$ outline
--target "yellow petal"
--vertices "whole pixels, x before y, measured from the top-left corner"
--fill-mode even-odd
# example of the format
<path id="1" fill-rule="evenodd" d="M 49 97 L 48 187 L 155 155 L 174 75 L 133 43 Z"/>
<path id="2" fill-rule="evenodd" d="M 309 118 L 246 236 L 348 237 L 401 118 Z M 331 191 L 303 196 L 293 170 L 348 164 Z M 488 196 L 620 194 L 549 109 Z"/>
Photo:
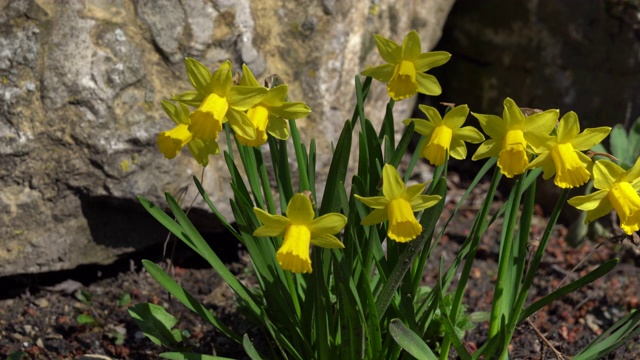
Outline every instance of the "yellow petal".
<path id="1" fill-rule="evenodd" d="M 411 211 L 417 212 L 436 205 L 441 199 L 441 196 L 437 195 L 421 195 L 415 198 L 410 201 Z"/>
<path id="2" fill-rule="evenodd" d="M 344 248 L 344 245 L 339 239 L 332 235 L 325 234 L 323 235 L 317 235 L 319 236 L 312 235 L 311 244 L 317 246 L 325 248 L 336 249 L 340 249 Z"/>
<path id="3" fill-rule="evenodd" d="M 572 206 L 580 210 L 588 211 L 596 209 L 600 204 L 607 196 L 609 190 L 600 190 L 590 194 L 582 196 L 577 196 L 572 198 L 567 201 Z"/>
<path id="4" fill-rule="evenodd" d="M 511 98 L 505 98 L 504 103 L 503 118 L 507 129 L 510 130 L 518 129 L 522 130 L 525 120 L 524 115 L 520 109 L 516 104 Z"/>
<path id="5" fill-rule="evenodd" d="M 158 135 L 157 142 L 160 150 L 166 158 L 173 159 L 184 146 L 192 140 L 192 133 L 188 129 L 188 125 L 184 124 L 181 124 L 169 131 L 162 132 Z"/>
<path id="6" fill-rule="evenodd" d="M 466 159 L 467 154 L 467 150 L 465 142 L 461 140 L 455 138 L 455 134 L 454 133 L 454 138 L 452 139 L 451 146 L 449 150 L 449 155 L 454 158 L 460 160 L 462 160 Z"/>
<path id="7" fill-rule="evenodd" d="M 288 86 L 285 84 L 280 84 L 273 88 L 269 89 L 262 102 L 266 106 L 272 108 L 276 108 L 282 106 L 284 103 L 288 93 Z"/>
<path id="8" fill-rule="evenodd" d="M 388 220 L 388 213 L 387 208 L 383 208 L 385 209 L 375 209 L 369 214 L 361 221 L 361 225 L 372 225 L 380 223 L 385 221 Z"/>
<path id="9" fill-rule="evenodd" d="M 390 97 L 397 101 L 410 97 L 416 94 L 418 90 L 418 84 L 416 80 L 416 72 L 414 64 L 412 62 L 403 60 L 396 64 L 393 70 L 393 74 L 387 85 L 387 90 Z"/>
<path id="10" fill-rule="evenodd" d="M 607 196 L 600 201 L 597 207 L 591 210 L 587 211 L 585 222 L 586 225 L 597 219 L 604 216 L 608 215 L 613 209 L 612 205 Z"/>
<path id="11" fill-rule="evenodd" d="M 236 137 L 238 138 L 239 142 L 246 146 L 258 147 L 263 144 L 267 142 L 267 129 L 269 118 L 269 112 L 267 108 L 260 105 L 256 105 L 248 110 L 246 114 L 252 124 L 255 134 L 254 138 L 248 138 L 236 133 Z"/>
<path id="12" fill-rule="evenodd" d="M 401 47 L 396 43 L 389 39 L 383 37 L 377 34 L 373 34 L 376 44 L 377 48 L 380 55 L 387 63 L 394 64 L 400 61 Z"/>
<path id="13" fill-rule="evenodd" d="M 315 216 L 315 212 L 312 206 L 310 199 L 305 195 L 300 193 L 294 195 L 290 200 L 286 210 L 287 216 L 291 223 L 297 225 L 303 225 L 307 226 L 311 223 Z"/>
<path id="14" fill-rule="evenodd" d="M 240 80 L 239 85 L 248 86 L 261 86 L 261 85 L 254 76 L 249 68 L 246 64 L 242 64 L 242 77 Z"/>
<path id="15" fill-rule="evenodd" d="M 524 140 L 523 132 L 520 130 L 509 130 L 504 139 L 497 163 L 504 175 L 510 178 L 516 175 L 524 173 L 529 163 L 526 151 L 526 143 Z"/>
<path id="16" fill-rule="evenodd" d="M 557 135 L 558 143 L 563 143 L 570 142 L 579 134 L 580 128 L 578 118 L 576 112 L 570 111 L 563 116 L 558 124 Z"/>
<path id="17" fill-rule="evenodd" d="M 609 189 L 619 180 L 625 175 L 625 171 L 621 167 L 614 163 L 605 159 L 596 161 L 593 169 L 594 187 L 598 189 Z"/>
<path id="18" fill-rule="evenodd" d="M 485 140 L 485 138 L 479 130 L 474 127 L 470 126 L 459 128 L 453 130 L 453 138 L 466 142 L 476 144 L 481 142 Z"/>
<path id="19" fill-rule="evenodd" d="M 473 155 L 472 160 L 477 160 L 489 157 L 495 157 L 499 156 L 501 149 L 501 144 L 493 139 L 488 139 L 479 146 L 475 154 Z"/>
<path id="20" fill-rule="evenodd" d="M 267 130 L 269 134 L 276 138 L 280 140 L 284 140 L 288 139 L 289 135 L 288 125 L 287 121 L 278 116 L 270 115 L 269 117 L 269 121 L 267 126 Z"/>
<path id="21" fill-rule="evenodd" d="M 386 198 L 390 200 L 400 198 L 405 190 L 405 185 L 398 172 L 395 167 L 389 164 L 385 164 L 383 168 L 383 193 Z"/>
<path id="22" fill-rule="evenodd" d="M 472 115 L 477 118 L 482 128 L 486 134 L 490 137 L 494 139 L 502 139 L 507 131 L 504 120 L 498 116 L 486 114 L 478 114 L 472 112 Z"/>
<path id="23" fill-rule="evenodd" d="M 281 106 L 274 108 L 270 109 L 270 112 L 286 120 L 297 119 L 303 118 L 309 115 L 311 112 L 310 108 L 304 103 L 300 102 L 284 102 Z"/>
<path id="24" fill-rule="evenodd" d="M 413 30 L 407 34 L 401 46 L 401 56 L 402 60 L 406 60 L 415 61 L 419 56 L 421 52 L 421 42 L 418 33 L 414 30 Z"/>
<path id="25" fill-rule="evenodd" d="M 621 177 L 621 181 L 623 181 L 631 183 L 634 188 L 637 186 L 640 181 L 640 156 L 636 161 L 634 165 L 627 171 L 623 177 Z M 638 188 L 635 189 L 638 190 Z"/>
<path id="26" fill-rule="evenodd" d="M 312 237 L 328 234 L 332 235 L 338 233 L 343 229 L 347 222 L 347 219 L 344 215 L 336 213 L 330 213 L 321 216 L 313 220 L 309 226 L 309 228 L 312 234 Z"/>
<path id="27" fill-rule="evenodd" d="M 207 96 L 201 104 L 199 108 L 192 113 L 189 118 L 190 120 L 189 130 L 193 133 L 193 136 L 204 140 L 216 140 L 218 134 L 222 129 L 222 125 L 229 107 L 226 98 L 222 97 L 215 93 L 214 93 Z"/>
<path id="28" fill-rule="evenodd" d="M 247 86 L 235 85 L 228 91 L 227 99 L 229 106 L 239 111 L 244 111 L 254 106 L 262 101 L 268 92 L 267 88 L 260 86 Z"/>
<path id="29" fill-rule="evenodd" d="M 240 139 L 242 138 L 247 139 L 254 139 L 256 135 L 256 131 L 251 121 L 248 117 L 246 113 L 238 111 L 233 109 L 229 109 L 226 116 L 230 125 L 233 130 L 235 135 Z"/>
<path id="30" fill-rule="evenodd" d="M 537 133 L 545 135 L 549 135 L 555 127 L 558 121 L 559 111 L 556 109 L 551 109 L 543 112 L 534 114 L 527 117 L 524 123 L 523 128 L 526 138 L 529 133 Z"/>
<path id="31" fill-rule="evenodd" d="M 619 217 L 621 222 L 620 226 L 626 234 L 630 235 L 635 231 L 640 230 L 640 197 L 634 188 L 627 182 L 621 182 L 614 185 L 610 190 L 608 194 L 608 198 Z"/>
<path id="32" fill-rule="evenodd" d="M 461 105 L 452 109 L 446 113 L 443 120 L 446 125 L 447 126 L 452 129 L 455 130 L 459 129 L 465 122 L 469 112 L 469 109 L 467 105 Z"/>
<path id="33" fill-rule="evenodd" d="M 232 86 L 232 67 L 231 63 L 228 59 L 227 61 L 223 62 L 219 68 L 212 74 L 210 82 L 207 86 L 207 93 L 214 93 L 221 97 L 226 97 L 230 90 Z"/>
<path id="34" fill-rule="evenodd" d="M 273 215 L 261 209 L 257 208 L 253 208 L 254 212 L 259 220 L 264 224 L 253 232 L 253 236 L 262 237 L 273 237 L 282 236 L 289 225 L 290 221 L 286 217 L 279 215 Z"/>
<path id="35" fill-rule="evenodd" d="M 430 137 L 433 130 L 435 126 L 432 122 L 422 119 L 417 119 L 411 118 L 403 121 L 403 124 L 407 125 L 412 122 L 414 123 L 414 130 L 418 133 L 425 136 L 426 137 Z"/>
<path id="36" fill-rule="evenodd" d="M 361 72 L 361 75 L 371 77 L 377 80 L 385 83 L 389 81 L 392 77 L 394 72 L 394 65 L 388 64 L 384 64 L 379 66 L 371 67 L 367 68 Z"/>
<path id="37" fill-rule="evenodd" d="M 601 142 L 608 136 L 611 131 L 611 127 L 600 127 L 596 128 L 589 128 L 585 129 L 583 133 L 577 135 L 571 142 L 575 149 L 584 151 L 590 149 L 597 144 Z"/>
<path id="38" fill-rule="evenodd" d="M 586 183 L 590 178 L 590 174 L 578 157 L 578 156 L 570 143 L 557 144 L 550 152 L 551 157 L 555 166 L 556 172 L 554 183 L 561 188 L 571 188 L 580 186 Z"/>
<path id="39" fill-rule="evenodd" d="M 426 115 L 428 120 L 434 126 L 438 126 L 442 125 L 443 121 L 443 120 L 439 112 L 436 108 L 421 104 L 420 106 L 419 104 L 419 109 Z M 417 126 L 416 124 L 416 128 L 417 130 Z"/>
<path id="40" fill-rule="evenodd" d="M 442 89 L 436 77 L 432 75 L 420 72 L 417 72 L 416 77 L 417 86 L 417 91 L 423 94 L 432 96 L 436 96 L 442 94 Z"/>
<path id="41" fill-rule="evenodd" d="M 388 231 L 388 237 L 393 240 L 400 242 L 407 242 L 416 238 L 422 232 L 422 226 L 419 224 L 414 215 L 409 202 L 404 199 L 400 198 L 390 201 L 388 209 L 389 224 Z"/>
<path id="42" fill-rule="evenodd" d="M 443 51 L 435 51 L 431 52 L 421 53 L 418 57 L 414 62 L 418 72 L 423 72 L 435 67 L 440 66 L 448 62 L 451 57 L 450 53 Z"/>
<path id="43" fill-rule="evenodd" d="M 402 197 L 408 201 L 410 202 L 414 199 L 420 196 L 425 190 L 428 184 L 429 183 L 420 183 L 418 184 L 417 184 L 406 187 Z"/>
<path id="44" fill-rule="evenodd" d="M 452 137 L 453 133 L 451 129 L 444 125 L 442 125 L 435 128 L 427 144 L 423 149 L 421 155 L 428 160 L 432 165 L 437 166 L 443 165 L 446 159 L 448 150 L 451 144 Z"/>
<path id="45" fill-rule="evenodd" d="M 209 155 L 217 155 L 220 151 L 218 143 L 215 141 L 207 141 L 195 138 L 193 138 L 187 145 L 192 155 L 201 166 L 205 167 L 208 165 Z"/>
<path id="46" fill-rule="evenodd" d="M 364 204 L 372 208 L 377 209 L 381 209 L 385 208 L 388 204 L 390 200 L 383 196 L 365 197 L 355 194 L 356 199 L 357 199 Z"/>
<path id="47" fill-rule="evenodd" d="M 284 270 L 288 270 L 297 273 L 312 273 L 311 260 L 309 255 L 310 247 L 311 234 L 306 225 L 293 225 L 288 226 L 285 233 L 283 244 L 276 254 L 277 261 Z"/>

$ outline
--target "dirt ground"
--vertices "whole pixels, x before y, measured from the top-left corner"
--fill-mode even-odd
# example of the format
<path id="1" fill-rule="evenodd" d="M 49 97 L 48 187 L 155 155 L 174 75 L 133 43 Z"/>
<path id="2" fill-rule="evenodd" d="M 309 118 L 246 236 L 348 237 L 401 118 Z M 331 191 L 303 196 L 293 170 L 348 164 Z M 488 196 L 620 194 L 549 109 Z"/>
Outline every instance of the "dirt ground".
<path id="1" fill-rule="evenodd" d="M 169 302 L 167 296 L 149 275 L 141 270 L 140 259 L 147 258 L 161 262 L 161 249 L 153 249 L 148 253 L 138 254 L 107 267 L 87 266 L 73 271 L 0 279 L 0 359 L 23 354 L 22 359 L 72 359 L 84 354 L 101 354 L 118 359 L 156 359 L 163 350 L 144 337 L 128 314 L 127 308 L 141 302 L 150 302 L 166 306 L 179 319 L 178 328 L 183 330 L 194 352 L 244 359 L 241 350 L 175 301 Z M 544 308 L 531 318 L 531 325 L 520 325 L 513 340 L 512 359 L 557 359 L 550 345 L 567 357 L 576 353 L 617 320 L 640 305 L 640 260 L 637 247 L 628 241 L 618 244 L 601 239 L 597 242 L 587 242 L 575 249 L 565 244 L 566 227 L 558 225 L 552 237 L 531 294 L 532 300 L 554 290 L 560 283 L 574 280 L 611 258 L 619 257 L 622 261 L 610 274 Z M 185 249 L 178 247 L 175 257 L 174 279 L 210 308 L 224 321 L 235 326 L 241 334 L 245 325 L 237 315 L 232 294 L 215 273 L 206 267 Z M 494 224 L 483 238 L 467 290 L 465 303 L 470 311 L 489 311 L 492 299 L 492 283 L 496 274 L 500 224 Z M 472 205 L 462 211 L 434 252 L 434 259 L 452 260 L 471 224 L 475 211 Z M 222 256 L 239 277 L 246 277 L 247 257 L 242 250 L 227 250 Z M 640 335 L 610 355 L 609 359 L 640 359 Z M 465 336 L 466 346 L 472 351 L 486 340 L 487 325 L 482 323 Z M 434 285 L 437 278 L 437 261 L 432 261 L 425 270 L 425 284 Z M 533 239 L 544 230 L 545 220 L 539 215 L 533 223 Z M 451 209 L 456 201 L 452 198 L 446 208 Z M 571 270 L 582 262 L 576 270 Z"/>

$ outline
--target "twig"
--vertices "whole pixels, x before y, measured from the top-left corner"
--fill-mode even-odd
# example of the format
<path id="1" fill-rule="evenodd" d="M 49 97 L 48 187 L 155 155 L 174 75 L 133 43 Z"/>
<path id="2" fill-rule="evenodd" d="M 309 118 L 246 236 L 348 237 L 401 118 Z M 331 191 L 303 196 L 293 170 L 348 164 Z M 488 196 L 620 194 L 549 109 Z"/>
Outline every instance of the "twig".
<path id="1" fill-rule="evenodd" d="M 553 346 L 546 338 L 537 328 L 528 317 L 526 320 L 529 325 L 534 331 L 541 340 L 553 351 L 555 355 L 558 360 L 563 360 L 565 359 L 564 355 Z"/>

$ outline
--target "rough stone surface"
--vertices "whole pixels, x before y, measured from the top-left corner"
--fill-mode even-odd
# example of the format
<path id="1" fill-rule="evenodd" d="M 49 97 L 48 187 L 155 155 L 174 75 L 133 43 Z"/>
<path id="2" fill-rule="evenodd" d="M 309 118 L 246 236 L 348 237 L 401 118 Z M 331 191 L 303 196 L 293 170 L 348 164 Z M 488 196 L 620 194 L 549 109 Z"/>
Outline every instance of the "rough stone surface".
<path id="1" fill-rule="evenodd" d="M 335 141 L 345 119 L 350 117 L 354 105 L 353 77 L 367 65 L 381 64 L 370 33 L 379 33 L 398 41 L 413 27 L 421 33 L 424 50 L 435 46 L 453 0 L 423 1 L 341 1 L 159 0 L 83 0 L 64 2 L 49 0 L 0 0 L 0 199 L 0 276 L 65 269 L 84 263 L 111 261 L 120 254 L 164 241 L 166 233 L 140 206 L 135 197 L 140 194 L 159 204 L 165 204 L 164 191 L 177 195 L 188 187 L 185 205 L 196 195 L 191 178 L 202 171 L 186 151 L 171 161 L 165 160 L 156 148 L 156 134 L 173 126 L 160 107 L 160 100 L 189 89 L 182 61 L 185 56 L 196 57 L 212 70 L 229 58 L 237 70 L 244 61 L 260 79 L 276 72 L 290 84 L 290 98 L 308 102 L 314 113 L 298 122 L 307 143 L 312 133 L 318 142 L 318 170 L 321 178 L 329 162 L 330 142 Z M 204 175 L 204 186 L 225 215 L 230 216 L 228 178 L 222 157 L 213 158 Z M 190 214 L 204 234 L 219 228 L 204 204 L 198 201 Z M 370 96 L 372 105 L 381 110 L 386 102 L 385 87 L 376 83 Z M 396 105 L 398 117 L 407 116 L 413 104 L 408 101 Z M 383 114 L 380 110 L 371 112 L 373 121 L 379 121 Z"/>
<path id="2" fill-rule="evenodd" d="M 625 123 L 635 120 L 640 114 L 640 9 L 637 1 L 616 0 L 586 1 L 493 0 L 483 1 L 481 7 L 475 0 L 460 0 L 455 4 L 447 21 L 439 47 L 451 52 L 453 56 L 447 67 L 434 72 L 439 78 L 443 87 L 442 100 L 469 104 L 471 111 L 500 114 L 504 98 L 510 96 L 521 106 L 544 109 L 559 108 L 562 114 L 572 110 L 577 113 L 584 127 Z"/>

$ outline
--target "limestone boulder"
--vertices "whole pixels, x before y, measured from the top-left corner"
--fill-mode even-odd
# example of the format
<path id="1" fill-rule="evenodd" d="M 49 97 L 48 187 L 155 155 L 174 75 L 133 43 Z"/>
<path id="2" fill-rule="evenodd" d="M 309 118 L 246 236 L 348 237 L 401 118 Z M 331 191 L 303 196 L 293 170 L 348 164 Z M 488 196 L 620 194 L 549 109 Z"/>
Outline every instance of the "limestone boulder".
<path id="1" fill-rule="evenodd" d="M 183 64 L 184 56 L 194 57 L 213 70 L 225 59 L 231 59 L 236 70 L 245 62 L 260 80 L 275 72 L 290 85 L 290 99 L 307 102 L 314 112 L 298 123 L 306 143 L 312 133 L 318 143 L 318 174 L 326 177 L 331 141 L 335 142 L 343 124 L 354 108 L 353 78 L 367 65 L 381 64 L 371 33 L 380 33 L 399 42 L 411 28 L 420 31 L 425 51 L 435 46 L 454 0 L 413 1 L 407 0 L 354 1 L 144 0 L 83 0 L 63 2 L 48 0 L 0 0 L 0 238 L 0 276 L 66 269 L 88 263 L 108 263 L 124 253 L 162 243 L 167 232 L 141 208 L 135 196 L 142 195 L 163 206 L 165 191 L 178 196 L 186 189 L 185 208 L 196 194 L 191 178 L 203 171 L 185 150 L 171 161 L 163 158 L 156 145 L 157 134 L 174 126 L 162 110 L 159 101 L 189 89 Z M 204 186 L 224 214 L 231 218 L 229 179 L 222 157 L 216 157 L 204 171 Z M 190 215 L 205 234 L 220 229 L 204 203 L 197 200 Z M 372 90 L 370 104 L 382 110 L 387 100 L 384 86 L 378 84 Z M 396 105 L 397 116 L 407 116 L 414 105 L 408 101 Z M 383 110 L 371 111 L 373 121 L 380 121 Z"/>

